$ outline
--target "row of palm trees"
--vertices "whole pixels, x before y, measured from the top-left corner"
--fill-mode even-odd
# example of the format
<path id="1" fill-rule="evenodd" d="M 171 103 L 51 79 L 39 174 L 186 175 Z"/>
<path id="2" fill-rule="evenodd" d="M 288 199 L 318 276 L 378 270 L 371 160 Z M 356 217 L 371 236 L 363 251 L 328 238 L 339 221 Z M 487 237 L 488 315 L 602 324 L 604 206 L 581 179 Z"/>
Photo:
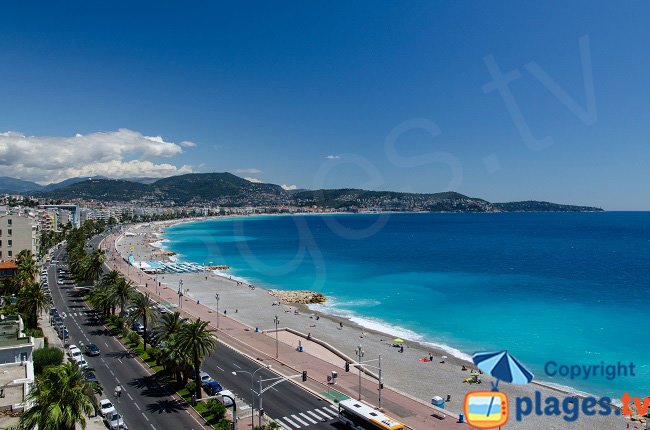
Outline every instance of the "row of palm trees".
<path id="1" fill-rule="evenodd" d="M 145 352 L 150 338 L 148 334 L 151 326 L 160 347 L 152 353 L 161 366 L 181 384 L 185 384 L 190 377 L 194 379 L 196 386 L 196 397 L 201 398 L 200 368 L 204 358 L 212 354 L 216 348 L 216 338 L 207 321 L 198 320 L 192 321 L 182 317 L 179 312 L 161 314 L 150 299 L 149 294 L 142 294 L 118 272 L 113 270 L 103 275 L 88 296 L 90 302 L 96 310 L 105 317 L 111 317 L 119 308 L 118 319 L 121 323 L 129 321 L 141 321 L 144 329 L 143 344 Z"/>
<path id="2" fill-rule="evenodd" d="M 50 301 L 48 297 L 37 281 L 38 267 L 36 260 L 30 250 L 22 250 L 17 256 L 16 261 L 17 269 L 15 274 L 11 277 L 5 280 L 3 284 L 3 294 L 8 296 L 15 295 L 17 309 L 22 315 L 28 328 L 37 329 L 38 317 L 42 310 L 47 309 Z"/>
<path id="3" fill-rule="evenodd" d="M 68 255 L 68 267 L 71 273 L 78 282 L 95 282 L 102 276 L 105 256 L 102 250 L 98 249 L 89 252 L 87 243 L 88 239 L 97 234 L 102 232 L 104 228 L 104 224 L 95 222 L 90 220 L 85 222 L 81 228 L 70 231 L 66 238 Z"/>

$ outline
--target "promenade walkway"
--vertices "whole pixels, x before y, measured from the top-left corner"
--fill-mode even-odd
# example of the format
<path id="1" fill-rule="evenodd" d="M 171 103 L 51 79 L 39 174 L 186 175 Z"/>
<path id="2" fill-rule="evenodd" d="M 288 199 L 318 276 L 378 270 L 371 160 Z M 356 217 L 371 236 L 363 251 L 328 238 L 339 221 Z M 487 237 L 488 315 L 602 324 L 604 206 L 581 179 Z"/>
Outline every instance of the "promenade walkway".
<path id="1" fill-rule="evenodd" d="M 276 342 L 273 336 L 268 336 L 242 323 L 222 314 L 217 317 L 215 310 L 182 296 L 180 303 L 177 290 L 164 284 L 156 286 L 154 278 L 138 270 L 123 260 L 115 246 L 116 235 L 109 235 L 101 244 L 101 248 L 108 251 L 107 265 L 111 268 L 119 271 L 141 291 L 149 293 L 152 299 L 176 305 L 181 313 L 190 317 L 208 321 L 217 332 L 217 336 L 221 342 L 266 364 L 271 364 L 276 371 L 284 375 L 292 375 L 306 370 L 310 380 L 302 384 L 305 388 L 325 398 L 332 398 L 336 390 L 352 398 L 359 398 L 359 375 L 354 367 L 349 373 L 344 372 L 342 359 L 339 366 L 332 363 L 331 357 L 321 357 L 307 353 L 299 352 L 293 347 L 282 341 L 278 343 L 278 358 L 276 359 Z M 381 406 L 386 413 L 398 419 L 414 429 L 467 429 L 466 424 L 458 424 L 455 416 L 449 413 L 445 414 L 420 400 L 385 385 L 381 393 Z M 361 399 L 376 406 L 379 400 L 378 381 L 363 376 L 361 380 Z M 339 372 L 338 382 L 335 386 L 327 385 L 327 377 L 333 369 Z"/>

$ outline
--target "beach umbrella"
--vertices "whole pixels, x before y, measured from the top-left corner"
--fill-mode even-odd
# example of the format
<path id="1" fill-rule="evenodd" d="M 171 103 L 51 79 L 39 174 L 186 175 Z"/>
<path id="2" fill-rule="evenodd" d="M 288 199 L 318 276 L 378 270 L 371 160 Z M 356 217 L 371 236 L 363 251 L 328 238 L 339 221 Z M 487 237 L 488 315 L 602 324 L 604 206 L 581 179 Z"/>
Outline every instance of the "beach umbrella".
<path id="1" fill-rule="evenodd" d="M 527 369 L 515 358 L 506 351 L 500 351 L 496 352 L 484 352 L 476 353 L 471 357 L 478 368 L 494 377 L 499 381 L 505 381 L 514 384 L 528 384 L 533 378 L 533 374 Z"/>
<path id="2" fill-rule="evenodd" d="M 393 342 L 397 343 L 401 343 L 405 341 L 404 340 L 400 338 L 397 338 L 393 339 Z"/>

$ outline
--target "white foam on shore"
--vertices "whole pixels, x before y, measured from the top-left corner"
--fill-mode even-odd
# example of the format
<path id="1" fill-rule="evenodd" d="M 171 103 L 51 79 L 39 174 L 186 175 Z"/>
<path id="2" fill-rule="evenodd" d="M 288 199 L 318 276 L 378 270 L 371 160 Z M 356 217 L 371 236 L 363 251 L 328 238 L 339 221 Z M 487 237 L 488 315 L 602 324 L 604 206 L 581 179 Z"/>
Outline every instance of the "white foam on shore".
<path id="1" fill-rule="evenodd" d="M 161 250 L 166 251 L 168 250 L 165 244 L 170 242 L 169 241 L 168 239 L 162 239 L 160 240 L 155 242 L 151 242 L 150 245 Z"/>
<path id="2" fill-rule="evenodd" d="M 351 311 L 338 308 L 335 306 L 336 300 L 328 298 L 329 304 L 318 304 L 308 305 L 309 309 L 320 313 L 337 317 L 345 318 L 362 327 L 376 332 L 383 333 L 390 337 L 398 337 L 410 341 L 418 343 L 426 347 L 431 347 L 441 350 L 454 357 L 471 362 L 471 356 L 457 349 L 445 344 L 427 341 L 425 337 L 412 330 L 396 325 L 391 324 L 379 319 L 368 317 L 362 317 Z"/>
<path id="3" fill-rule="evenodd" d="M 212 273 L 218 276 L 235 281 L 242 282 L 242 283 L 250 285 L 255 285 L 247 279 L 242 277 L 233 275 L 221 270 L 213 270 Z"/>

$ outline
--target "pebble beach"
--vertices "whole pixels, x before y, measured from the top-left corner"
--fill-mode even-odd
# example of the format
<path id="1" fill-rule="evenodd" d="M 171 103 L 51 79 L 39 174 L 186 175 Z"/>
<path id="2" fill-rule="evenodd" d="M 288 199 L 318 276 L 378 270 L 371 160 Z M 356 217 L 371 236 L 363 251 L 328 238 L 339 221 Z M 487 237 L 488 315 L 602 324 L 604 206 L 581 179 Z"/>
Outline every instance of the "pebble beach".
<path id="1" fill-rule="evenodd" d="M 286 303 L 262 286 L 251 286 L 247 283 L 229 277 L 228 272 L 206 272 L 201 273 L 159 274 L 157 280 L 171 288 L 177 288 L 180 280 L 188 297 L 216 310 L 217 306 L 215 294 L 219 294 L 218 311 L 229 318 L 233 318 L 251 327 L 266 331 L 274 328 L 274 317 L 278 317 L 281 327 L 288 327 L 326 342 L 351 357 L 355 356 L 356 349 L 361 346 L 367 360 L 381 356 L 385 384 L 428 403 L 435 395 L 449 400 L 444 407 L 456 413 L 462 412 L 464 397 L 468 391 L 489 390 L 493 379 L 487 375 L 480 375 L 481 384 L 469 384 L 464 381 L 475 367 L 460 354 L 453 355 L 447 350 L 433 345 L 408 340 L 408 333 L 386 333 L 361 326 L 350 320 L 325 313 L 323 306 L 315 305 Z M 175 222 L 160 222 L 130 226 L 127 230 L 134 235 L 123 236 L 117 243 L 118 252 L 125 258 L 132 254 L 136 261 L 162 261 L 176 258 L 158 247 L 162 230 Z M 619 416 L 591 416 L 581 415 L 578 420 L 568 421 L 559 416 L 555 417 L 537 416 L 533 413 L 520 422 L 511 417 L 507 427 L 515 429 L 624 429 L 629 421 Z M 525 396 L 533 399 L 537 390 L 543 398 L 554 396 L 561 400 L 576 395 L 540 384 L 533 383 L 526 385 L 513 385 L 503 384 L 498 387 L 512 399 Z M 336 359 L 332 359 L 332 370 L 343 371 L 343 360 L 337 366 Z M 283 336 L 281 341 L 287 343 L 297 342 L 294 336 Z M 306 354 L 310 354 L 310 345 L 307 341 L 304 345 Z M 406 341 L 395 344 L 395 337 L 403 337 Z"/>

